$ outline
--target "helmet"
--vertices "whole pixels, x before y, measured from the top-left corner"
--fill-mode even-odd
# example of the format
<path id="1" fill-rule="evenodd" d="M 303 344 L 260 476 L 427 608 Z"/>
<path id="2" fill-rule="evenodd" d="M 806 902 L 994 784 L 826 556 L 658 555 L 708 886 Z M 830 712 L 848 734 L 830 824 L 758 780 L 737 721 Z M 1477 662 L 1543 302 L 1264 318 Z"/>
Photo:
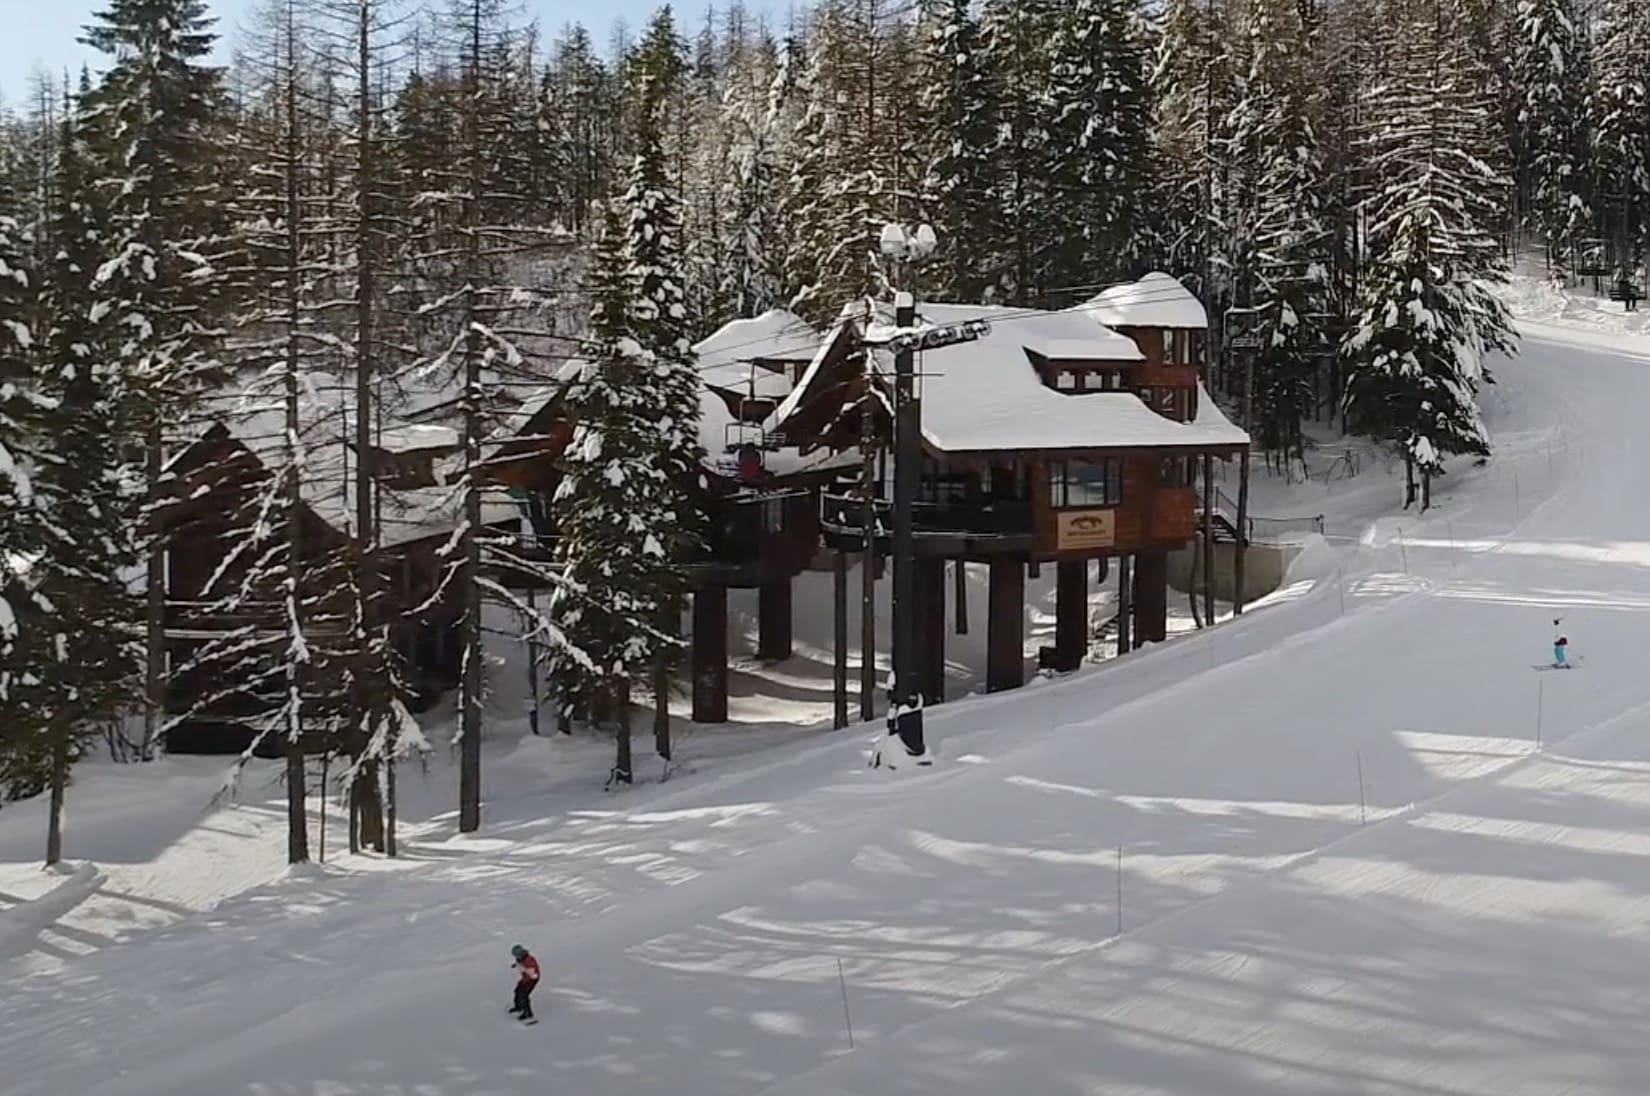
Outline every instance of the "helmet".
<path id="1" fill-rule="evenodd" d="M 519 960 L 528 955 L 527 949 L 520 944 L 512 945 L 511 954 L 515 959 Z"/>

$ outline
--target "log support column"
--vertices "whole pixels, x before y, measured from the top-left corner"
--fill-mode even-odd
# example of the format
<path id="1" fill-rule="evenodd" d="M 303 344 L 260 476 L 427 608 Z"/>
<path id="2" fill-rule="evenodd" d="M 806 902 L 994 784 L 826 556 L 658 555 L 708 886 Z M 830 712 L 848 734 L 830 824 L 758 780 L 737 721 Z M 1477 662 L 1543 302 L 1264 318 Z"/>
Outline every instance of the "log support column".
<path id="1" fill-rule="evenodd" d="M 692 714 L 695 722 L 710 724 L 726 722 L 728 717 L 728 606 L 727 588 L 719 586 L 709 586 L 693 592 L 691 665 L 692 673 Z"/>
<path id="2" fill-rule="evenodd" d="M 1134 596 L 1136 633 L 1134 637 L 1139 645 L 1151 642 L 1163 642 L 1167 637 L 1167 553 L 1160 551 L 1140 552 L 1135 559 Z"/>
<path id="3" fill-rule="evenodd" d="M 846 552 L 836 551 L 833 560 L 833 727 L 839 730 L 848 726 L 848 571 Z"/>
<path id="4" fill-rule="evenodd" d="M 758 592 L 758 659 L 768 662 L 779 662 L 790 658 L 793 652 L 792 583 L 790 579 L 762 585 Z"/>
<path id="5" fill-rule="evenodd" d="M 987 691 L 994 692 L 1020 688 L 1024 683 L 1024 625 L 1025 569 L 1019 559 L 992 560 L 989 572 L 987 655 Z"/>
<path id="6" fill-rule="evenodd" d="M 1055 655 L 1054 669 L 1058 672 L 1072 672 L 1080 667 L 1088 646 L 1088 562 L 1084 560 L 1060 560 L 1057 565 L 1057 577 Z"/>
<path id="7" fill-rule="evenodd" d="M 915 599 L 918 616 L 914 628 L 919 687 L 925 706 L 941 703 L 944 698 L 945 640 L 946 633 L 945 560 L 941 558 L 919 558 L 915 563 Z"/>

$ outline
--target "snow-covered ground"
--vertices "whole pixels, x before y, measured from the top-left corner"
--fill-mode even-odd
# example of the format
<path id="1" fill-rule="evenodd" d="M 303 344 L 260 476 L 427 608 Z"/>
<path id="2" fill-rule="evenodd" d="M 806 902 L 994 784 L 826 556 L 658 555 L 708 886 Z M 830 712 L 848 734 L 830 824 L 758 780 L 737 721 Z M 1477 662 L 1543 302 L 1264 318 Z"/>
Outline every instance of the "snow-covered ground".
<path id="1" fill-rule="evenodd" d="M 153 798 L 121 784 L 144 770 L 89 769 L 75 792 L 75 853 L 97 864 L 65 878 L 0 867 L 0 1017 L 0 1086 L 8 1095 L 494 1096 L 531 1093 L 819 1096 L 995 1093 L 1640 1093 L 1650 1072 L 1650 1021 L 1638 1005 L 1650 964 L 1650 688 L 1650 507 L 1639 484 L 1650 461 L 1650 342 L 1625 326 L 1575 322 L 1563 306 L 1544 313 L 1486 401 L 1498 457 L 1447 477 L 1432 515 L 1393 515 L 1394 495 L 1337 551 L 1314 544 L 1270 606 L 1220 628 L 1073 676 L 931 712 L 940 761 L 933 770 L 866 771 L 865 731 L 811 734 L 744 757 L 708 745 L 697 770 L 611 798 L 561 775 L 582 764 L 583 746 L 554 739 L 492 744 L 487 832 L 471 839 L 453 834 L 445 773 L 409 778 L 407 857 L 395 864 L 362 859 L 296 873 L 215 851 L 214 830 L 278 826 L 267 783 L 236 809 L 199 816 L 213 775 L 173 761 Z M 198 896 L 122 943 L 114 904 L 169 855 L 196 863 Z M 539 1027 L 519 1030 L 505 1017 L 510 943 L 531 945 L 546 969 Z M 37 855 L 36 806 L 0 811 L 0 861 Z M 1537 673 L 1557 613 L 1583 661 L 1570 673 Z M 76 914 L 100 902 L 97 935 L 72 956 Z M 271 881 L 223 902 L 241 871 Z"/>

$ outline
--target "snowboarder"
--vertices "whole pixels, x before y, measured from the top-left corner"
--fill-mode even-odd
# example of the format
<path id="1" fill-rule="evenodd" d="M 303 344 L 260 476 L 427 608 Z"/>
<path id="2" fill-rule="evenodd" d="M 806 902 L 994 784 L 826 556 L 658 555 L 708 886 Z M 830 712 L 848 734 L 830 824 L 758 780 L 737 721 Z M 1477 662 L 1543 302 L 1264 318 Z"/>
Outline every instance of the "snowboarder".
<path id="1" fill-rule="evenodd" d="M 511 970 L 518 972 L 518 981 L 514 990 L 513 1004 L 509 1012 L 525 1023 L 537 1022 L 531 1010 L 530 998 L 540 979 L 540 970 L 539 963 L 524 946 L 517 944 L 512 947 L 511 952 L 514 961 Z"/>
<path id="2" fill-rule="evenodd" d="M 1566 654 L 1568 643 L 1567 637 L 1561 632 L 1561 618 L 1555 618 L 1553 622 L 1555 630 L 1555 637 L 1553 643 L 1553 668 L 1568 669 L 1569 665 L 1566 659 Z"/>

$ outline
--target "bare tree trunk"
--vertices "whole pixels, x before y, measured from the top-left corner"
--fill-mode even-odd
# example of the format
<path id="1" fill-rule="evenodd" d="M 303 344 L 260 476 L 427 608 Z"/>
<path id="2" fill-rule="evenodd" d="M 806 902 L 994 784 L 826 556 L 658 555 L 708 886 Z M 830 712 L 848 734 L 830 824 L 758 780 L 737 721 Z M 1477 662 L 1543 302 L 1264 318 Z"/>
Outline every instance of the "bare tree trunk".
<path id="1" fill-rule="evenodd" d="M 355 718 L 351 733 L 361 755 L 371 748 L 376 720 L 385 718 L 375 655 L 382 639 L 379 633 L 379 601 L 375 570 L 377 563 L 376 481 L 367 455 L 373 452 L 374 306 L 372 197 L 376 184 L 372 126 L 371 33 L 372 0 L 361 0 L 356 15 L 358 80 L 356 234 L 356 353 L 354 383 L 355 521 L 358 550 L 355 583 L 360 605 L 358 649 L 350 653 L 355 666 L 353 702 Z M 360 845 L 387 852 L 383 793 L 379 769 L 382 759 L 356 756 L 358 768 L 351 792 L 351 810 L 357 819 L 352 831 Z"/>
<path id="2" fill-rule="evenodd" d="M 140 756 L 143 761 L 151 760 L 157 755 L 164 713 L 166 688 L 166 646 L 165 623 L 166 601 L 166 547 L 158 521 L 152 517 L 147 555 L 145 690 L 144 734 Z M 162 422 L 157 418 L 149 425 L 146 438 L 145 471 L 151 499 L 157 498 L 164 467 Z"/>
<path id="3" fill-rule="evenodd" d="M 1215 552 L 1214 519 L 1215 515 L 1214 458 L 1212 454 L 1206 454 L 1203 459 L 1204 493 L 1206 523 L 1203 531 L 1204 545 L 1204 618 L 1207 625 L 1212 626 L 1216 621 L 1214 578 Z"/>
<path id="4" fill-rule="evenodd" d="M 51 762 L 48 831 L 45 864 L 52 867 L 62 860 L 63 840 L 63 817 L 70 758 L 69 742 L 70 736 L 68 725 L 61 722 L 54 722 Z"/>
<path id="5" fill-rule="evenodd" d="M 471 38 L 466 68 L 465 146 L 468 163 L 468 190 L 463 207 L 465 234 L 464 351 L 464 439 L 465 455 L 464 526 L 461 539 L 462 563 L 459 586 L 464 603 L 464 655 L 461 694 L 460 765 L 460 832 L 474 832 L 480 828 L 481 790 L 481 742 L 483 666 L 482 600 L 480 582 L 481 548 L 481 499 L 479 482 L 482 440 L 480 355 L 478 351 L 475 314 L 480 255 L 478 204 L 482 187 L 479 121 L 482 4 L 478 0 L 471 5 Z"/>
<path id="6" fill-rule="evenodd" d="M 626 681 L 613 684 L 606 700 L 608 708 L 607 716 L 611 721 L 615 731 L 616 747 L 615 765 L 610 780 L 611 784 L 631 784 L 633 779 L 632 737 L 630 722 L 629 685 Z"/>
<path id="7" fill-rule="evenodd" d="M 862 615 L 859 693 L 860 720 L 867 723 L 874 718 L 876 628 L 875 580 L 876 552 L 876 473 L 874 425 L 871 419 L 872 397 L 870 371 L 867 364 L 861 406 L 862 484 L 862 532 L 863 538 L 861 606 Z"/>
<path id="8" fill-rule="evenodd" d="M 287 683 L 286 765 L 289 863 L 303 863 L 309 860 L 302 708 L 308 681 L 300 642 L 303 625 L 303 550 L 300 515 L 303 509 L 298 340 L 300 329 L 301 230 L 298 180 L 300 149 L 294 10 L 290 0 L 286 10 L 284 74 L 285 144 L 286 287 L 287 320 L 285 336 L 284 389 L 286 441 L 286 484 L 285 515 L 287 539 L 286 612 L 289 635 L 284 659 Z"/>
<path id="9" fill-rule="evenodd" d="M 1240 476 L 1237 521 L 1237 543 L 1235 547 L 1234 574 L 1234 615 L 1242 615 L 1245 598 L 1244 586 L 1246 574 L 1246 558 L 1249 538 L 1248 521 L 1248 505 L 1251 452 L 1246 446 L 1240 457 Z"/>
<path id="10" fill-rule="evenodd" d="M 654 727 L 655 748 L 658 755 L 668 762 L 672 756 L 672 749 L 669 702 L 672 681 L 668 648 L 661 647 L 653 665 Z M 673 596 L 661 607 L 659 626 L 662 633 L 673 637 L 680 631 L 680 607 Z"/>

